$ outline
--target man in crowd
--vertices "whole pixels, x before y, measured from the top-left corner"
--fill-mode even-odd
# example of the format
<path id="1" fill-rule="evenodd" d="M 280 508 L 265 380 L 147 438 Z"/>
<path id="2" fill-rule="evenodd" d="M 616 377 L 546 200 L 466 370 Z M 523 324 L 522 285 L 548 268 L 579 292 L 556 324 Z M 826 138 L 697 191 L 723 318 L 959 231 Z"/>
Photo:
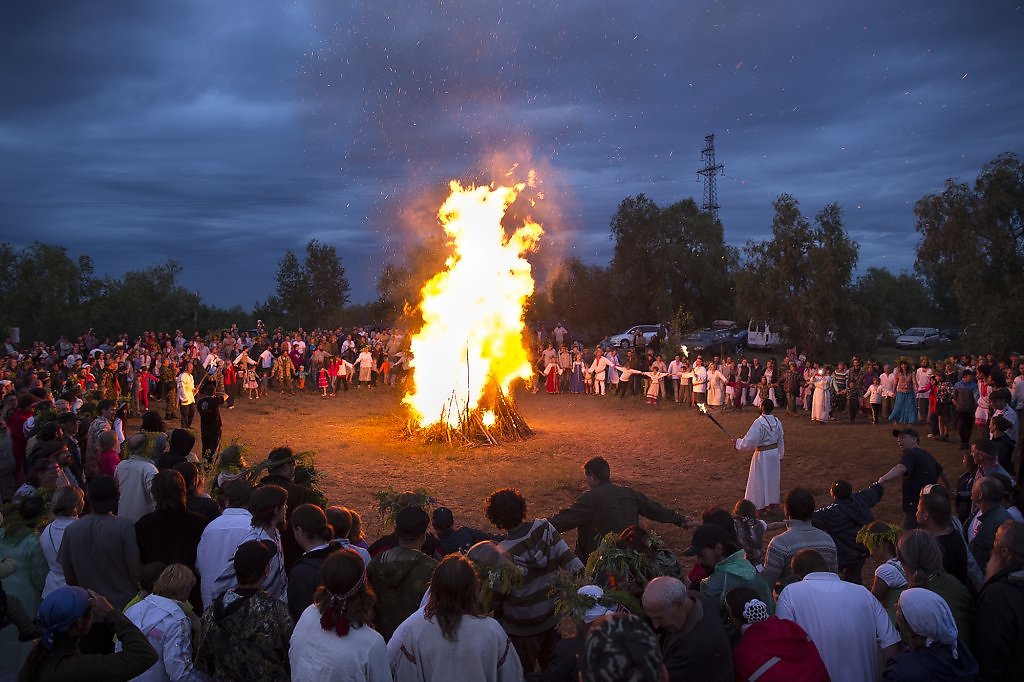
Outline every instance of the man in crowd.
<path id="1" fill-rule="evenodd" d="M 178 375 L 176 381 L 181 428 L 190 428 L 194 418 L 195 408 L 195 391 L 194 379 L 192 374 L 193 364 L 191 361 L 187 361 Z"/>
<path id="2" fill-rule="evenodd" d="M 685 527 L 690 523 L 688 518 L 648 498 L 643 494 L 628 487 L 615 484 L 610 481 L 610 466 L 603 457 L 594 457 L 584 464 L 584 474 L 589 490 L 581 495 L 572 506 L 561 511 L 549 519 L 554 528 L 561 533 L 577 528 L 576 556 L 584 563 L 607 533 L 619 533 L 628 526 L 638 524 L 640 516 L 663 523 L 670 523 Z"/>
<path id="3" fill-rule="evenodd" d="M 1024 522 L 1004 521 L 997 530 L 990 558 L 986 567 L 986 582 L 979 595 L 975 611 L 973 652 L 977 658 L 981 671 L 978 681 L 1009 682 L 1019 679 L 1024 666 Z"/>
<path id="4" fill-rule="evenodd" d="M 964 534 L 969 548 L 979 567 L 985 567 L 992 553 L 997 529 L 1006 521 L 1012 519 L 1003 505 L 1005 491 L 1002 483 L 994 477 L 978 476 L 973 483 L 971 495 L 974 511 L 964 527 Z"/>
<path id="5" fill-rule="evenodd" d="M 752 449 L 753 453 L 750 464 L 745 492 L 745 499 L 750 500 L 758 510 L 767 510 L 777 512 L 780 500 L 781 461 L 785 454 L 784 431 L 781 421 L 772 414 L 774 407 L 773 401 L 766 398 L 761 405 L 761 415 L 752 423 L 744 437 L 732 441 L 734 448 L 739 451 Z"/>
<path id="6" fill-rule="evenodd" d="M 856 540 L 858 532 L 875 519 L 871 509 L 882 499 L 885 487 L 877 482 L 854 494 L 851 483 L 844 480 L 835 480 L 829 490 L 833 500 L 831 504 L 814 512 L 812 519 L 814 526 L 828 533 L 833 539 L 837 548 L 837 561 L 839 572 L 843 580 L 857 584 L 862 584 L 861 573 L 868 554 L 867 548 Z"/>
<path id="7" fill-rule="evenodd" d="M 366 570 L 366 576 L 377 597 L 374 622 L 376 628 L 386 640 L 390 639 L 396 628 L 418 608 L 438 562 L 420 551 L 426 536 L 429 520 L 427 513 L 420 507 L 408 506 L 399 511 L 396 517 L 396 529 L 399 545 L 380 554 L 373 558 Z"/>
<path id="8" fill-rule="evenodd" d="M 862 682 L 879 679 L 879 650 L 888 659 L 896 654 L 901 639 L 880 601 L 862 586 L 842 581 L 820 553 L 811 549 L 804 549 L 793 556 L 792 571 L 799 581 L 788 585 L 779 596 L 776 615 L 780 618 L 794 621 L 804 629 L 817 648 L 833 682 Z"/>
<path id="9" fill-rule="evenodd" d="M 644 591 L 642 601 L 644 612 L 658 632 L 664 664 L 667 670 L 669 682 L 687 682 L 691 680 L 706 682 L 731 682 L 733 678 L 732 654 L 728 638 L 716 604 L 708 596 L 695 592 L 688 592 L 682 582 L 676 578 L 661 576 L 650 581 Z"/>
<path id="10" fill-rule="evenodd" d="M 544 519 L 526 520 L 526 500 L 516 489 L 504 488 L 496 491 L 488 498 L 485 511 L 490 522 L 506 533 L 506 539 L 498 545 L 525 573 L 521 585 L 512 589 L 503 603 L 499 621 L 512 640 L 526 673 L 544 668 L 559 638 L 557 627 L 559 618 L 555 612 L 553 599 L 549 594 L 555 583 L 560 570 L 578 574 L 583 568 L 583 564 L 572 552 L 553 525 Z"/>
<path id="11" fill-rule="evenodd" d="M 219 590 L 216 584 L 217 579 L 231 559 L 242 540 L 250 531 L 252 526 L 252 513 L 247 509 L 252 491 L 251 486 L 244 480 L 240 478 L 227 482 L 223 487 L 226 507 L 220 516 L 210 522 L 203 531 L 197 550 L 196 566 L 200 581 L 200 593 L 204 608 L 211 605 Z"/>
<path id="12" fill-rule="evenodd" d="M 202 446 L 202 456 L 211 460 L 219 448 L 222 432 L 222 423 L 220 411 L 220 407 L 225 404 L 228 397 L 226 393 L 214 394 L 215 387 L 212 381 L 208 381 L 202 387 L 201 391 L 202 397 L 196 401 L 195 406 L 200 418 L 200 431 Z"/>
<path id="13" fill-rule="evenodd" d="M 746 558 L 745 553 L 732 535 L 720 525 L 713 523 L 707 523 L 697 528 L 692 537 L 691 545 L 682 552 L 687 556 L 695 556 L 708 575 L 700 583 L 700 592 L 706 595 L 719 607 L 724 606 L 726 593 L 733 588 L 743 585 L 748 585 L 757 592 L 762 601 L 769 605 L 774 604 L 771 589 Z"/>
<path id="14" fill-rule="evenodd" d="M 765 562 L 762 576 L 770 588 L 780 590 L 797 579 L 791 572 L 791 560 L 801 550 L 812 549 L 818 552 L 824 558 L 828 570 L 836 573 L 838 569 L 837 558 L 837 549 L 835 543 L 827 533 L 814 527 L 812 521 L 815 505 L 814 496 L 804 488 L 795 488 L 787 493 L 784 503 L 787 530 L 776 536 L 770 541 L 765 554 Z"/>
<path id="15" fill-rule="evenodd" d="M 63 569 L 66 583 L 71 586 L 80 586 L 106 596 L 116 610 L 121 611 L 138 591 L 141 566 L 134 521 L 113 515 L 119 501 L 115 479 L 108 476 L 97 476 L 88 483 L 88 497 L 91 513 L 74 522 L 65 530 L 58 554 L 58 559 Z M 82 638 L 80 645 L 82 652 L 103 654 L 113 652 L 113 626 L 105 623 L 95 625 L 90 633 Z"/>
<path id="16" fill-rule="evenodd" d="M 266 476 L 260 481 L 259 486 L 270 484 L 279 486 L 286 490 L 288 494 L 285 521 L 289 521 L 292 510 L 304 504 L 313 504 L 322 508 L 326 506 L 326 500 L 310 488 L 294 482 L 296 470 L 295 454 L 290 447 L 280 447 L 270 451 L 266 460 L 271 463 Z M 302 553 L 292 533 L 287 532 L 282 535 L 285 569 L 289 572 Z"/>
<path id="17" fill-rule="evenodd" d="M 893 429 L 893 434 L 901 451 L 901 460 L 878 479 L 878 483 L 884 485 L 887 481 L 902 477 L 902 498 L 901 507 L 904 515 L 902 527 L 906 530 L 917 528 L 916 512 L 920 491 L 924 486 L 941 481 L 947 489 L 953 489 L 941 466 L 932 455 L 919 446 L 919 433 L 911 428 Z"/>

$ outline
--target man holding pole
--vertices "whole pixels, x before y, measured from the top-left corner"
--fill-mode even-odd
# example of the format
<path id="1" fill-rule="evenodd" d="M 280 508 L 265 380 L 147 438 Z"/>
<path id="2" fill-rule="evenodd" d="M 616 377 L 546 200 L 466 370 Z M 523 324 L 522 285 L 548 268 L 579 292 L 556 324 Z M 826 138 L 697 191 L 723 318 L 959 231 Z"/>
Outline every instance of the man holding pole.
<path id="1" fill-rule="evenodd" d="M 784 456 L 784 434 L 781 421 L 771 414 L 775 404 L 768 398 L 761 403 L 761 414 L 751 425 L 744 437 L 732 441 L 735 448 L 739 451 L 753 449 L 745 492 L 745 498 L 753 502 L 758 511 L 768 509 L 773 512 L 778 510 L 780 501 L 781 460 Z"/>

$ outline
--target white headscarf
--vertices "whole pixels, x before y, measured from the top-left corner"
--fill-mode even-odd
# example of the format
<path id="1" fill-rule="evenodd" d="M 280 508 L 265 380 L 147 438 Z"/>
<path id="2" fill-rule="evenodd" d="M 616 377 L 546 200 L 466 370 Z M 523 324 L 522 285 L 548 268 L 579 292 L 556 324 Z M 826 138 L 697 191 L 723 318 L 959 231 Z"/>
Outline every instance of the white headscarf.
<path id="1" fill-rule="evenodd" d="M 926 647 L 936 642 L 952 646 L 953 657 L 957 658 L 956 644 L 958 635 L 957 627 L 949 607 L 945 600 L 936 593 L 924 588 L 909 588 L 900 594 L 898 602 L 900 612 L 913 632 L 926 638 Z"/>
<path id="2" fill-rule="evenodd" d="M 586 611 L 583 617 L 584 623 L 591 623 L 603 616 L 615 610 L 601 603 L 601 601 L 604 597 L 604 591 L 599 586 L 591 585 L 586 585 L 578 589 L 578 594 L 585 597 L 589 597 L 594 602 Z"/>

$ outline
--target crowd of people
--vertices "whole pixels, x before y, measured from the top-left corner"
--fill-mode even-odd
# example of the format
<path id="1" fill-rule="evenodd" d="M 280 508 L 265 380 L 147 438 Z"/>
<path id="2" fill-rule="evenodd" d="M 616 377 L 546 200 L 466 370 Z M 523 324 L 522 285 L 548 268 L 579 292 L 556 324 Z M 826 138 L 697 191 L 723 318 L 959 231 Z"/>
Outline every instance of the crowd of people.
<path id="1" fill-rule="evenodd" d="M 900 363 L 894 372 L 866 361 L 821 368 L 792 351 L 777 372 L 775 361 L 679 359 L 662 371 L 655 349 L 631 349 L 621 364 L 615 348 L 570 352 L 569 393 L 578 369 L 584 390 L 736 409 L 756 403 L 761 414 L 735 447 L 755 450 L 744 500 L 705 510 L 699 523 L 612 479 L 608 462 L 597 456 L 583 465 L 588 490 L 568 507 L 530 515 L 524 495 L 512 487 L 495 490 L 483 504 L 490 530 L 458 526 L 451 511 L 414 492 L 398 496 L 390 512 L 394 528 L 371 544 L 363 535 L 361 515 L 318 490 L 301 456 L 282 446 L 249 465 L 240 446 L 221 447 L 219 420 L 250 389 L 252 401 L 273 391 L 309 391 L 328 399 L 340 390 L 400 385 L 409 347 L 400 331 L 251 333 L 229 330 L 213 339 L 155 334 L 102 342 L 90 335 L 19 351 L 8 341 L 0 440 L 0 488 L 5 514 L 0 542 L 0 680 L 288 680 L 783 680 L 1017 680 L 1024 672 L 1024 523 L 1013 474 L 1019 464 L 1019 358 L 951 358 L 940 365 Z M 801 487 L 780 495 L 777 469 L 785 450 L 781 422 L 771 415 L 777 401 L 793 412 L 828 405 L 824 422 L 836 414 L 893 421 L 901 459 L 863 490 L 837 479 L 825 504 Z M 964 472 L 952 477 L 923 447 L 915 424 L 928 424 L 933 442 L 948 439 L 951 427 L 964 447 Z M 538 387 L 562 391 L 561 342 L 538 351 Z M 688 547 L 668 548 L 641 521 L 695 527 Z M 899 524 L 876 520 L 872 511 L 894 480 L 902 481 Z M 869 585 L 861 584 L 868 559 L 876 565 Z M 128 423 L 132 413 L 142 418 L 135 434 Z M 695 561 L 686 574 L 678 553 Z M 561 534 L 576 530 L 572 549 Z M 198 412 L 199 435 L 189 428 Z"/>

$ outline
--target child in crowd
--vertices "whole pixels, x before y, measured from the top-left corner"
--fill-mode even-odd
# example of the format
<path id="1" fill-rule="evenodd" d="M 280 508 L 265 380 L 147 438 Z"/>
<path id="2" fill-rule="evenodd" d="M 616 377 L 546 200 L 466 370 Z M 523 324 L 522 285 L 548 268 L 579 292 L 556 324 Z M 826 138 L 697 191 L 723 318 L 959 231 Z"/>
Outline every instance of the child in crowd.
<path id="1" fill-rule="evenodd" d="M 896 557 L 896 544 L 903 531 L 902 526 L 881 522 L 874 522 L 861 530 L 858 534 L 856 540 L 867 547 L 873 559 L 878 562 L 871 587 L 872 594 L 882 603 L 894 624 L 896 623 L 895 609 L 900 593 L 906 589 L 908 584 L 904 569 Z"/>
<path id="2" fill-rule="evenodd" d="M 763 567 L 764 549 L 764 538 L 766 531 L 784 530 L 786 526 L 784 520 L 770 523 L 758 518 L 756 507 L 751 500 L 744 499 L 736 502 L 733 511 L 733 521 L 737 537 L 746 555 L 747 560 L 760 572 Z"/>
<path id="3" fill-rule="evenodd" d="M 298 388 L 303 391 L 305 387 L 305 381 L 308 374 L 305 369 L 304 365 L 300 365 L 297 373 L 296 374 L 298 378 Z"/>
<path id="4" fill-rule="evenodd" d="M 320 389 L 322 394 L 322 398 L 328 398 L 327 390 L 329 385 L 327 370 L 325 367 L 321 366 L 318 375 L 318 386 Z"/>
<path id="5" fill-rule="evenodd" d="M 872 424 L 877 424 L 880 418 L 883 396 L 879 377 L 875 376 L 872 381 L 872 385 L 868 387 L 865 393 L 865 397 L 870 405 L 871 413 L 871 420 Z"/>
<path id="6" fill-rule="evenodd" d="M 245 377 L 243 387 L 247 392 L 247 395 L 250 400 L 255 399 L 259 399 L 259 385 L 255 369 L 247 368 L 245 371 Z"/>

